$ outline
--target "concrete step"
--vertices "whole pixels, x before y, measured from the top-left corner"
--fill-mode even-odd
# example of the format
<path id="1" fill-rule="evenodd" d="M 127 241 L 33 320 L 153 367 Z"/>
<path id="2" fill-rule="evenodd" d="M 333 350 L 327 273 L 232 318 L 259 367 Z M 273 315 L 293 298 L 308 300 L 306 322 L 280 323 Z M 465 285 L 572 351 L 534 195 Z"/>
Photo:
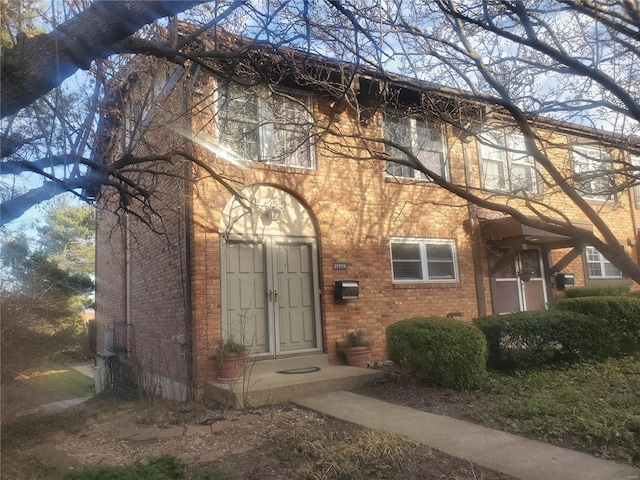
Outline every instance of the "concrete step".
<path id="1" fill-rule="evenodd" d="M 297 373 L 285 374 L 272 372 L 255 374 L 257 368 L 248 368 L 244 377 L 231 384 L 216 382 L 210 382 L 205 389 L 204 396 L 206 400 L 211 400 L 235 408 L 246 408 L 288 402 L 297 398 L 340 390 L 347 390 L 355 388 L 383 377 L 383 371 L 346 366 L 336 366 L 322 364 L 318 370 L 306 373 Z M 298 362 L 294 368 L 302 368 Z M 314 368 L 319 365 L 309 365 Z"/>
<path id="2" fill-rule="evenodd" d="M 310 355 L 283 357 L 273 359 L 259 360 L 253 361 L 249 360 L 247 369 L 250 370 L 251 375 L 261 375 L 281 371 L 285 371 L 304 368 L 317 367 L 323 368 L 329 366 L 328 358 L 328 354 L 308 354 Z"/>

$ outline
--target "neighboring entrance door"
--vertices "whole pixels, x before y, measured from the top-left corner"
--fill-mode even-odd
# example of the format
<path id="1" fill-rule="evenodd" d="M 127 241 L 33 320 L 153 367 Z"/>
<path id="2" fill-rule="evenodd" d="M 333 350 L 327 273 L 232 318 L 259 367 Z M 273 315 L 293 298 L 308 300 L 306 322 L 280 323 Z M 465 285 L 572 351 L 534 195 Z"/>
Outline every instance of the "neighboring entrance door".
<path id="1" fill-rule="evenodd" d="M 226 270 L 226 319 L 224 333 L 226 338 L 232 337 L 250 346 L 252 353 L 275 355 L 318 349 L 319 327 L 317 315 L 316 280 L 314 265 L 315 239 L 266 237 L 259 241 L 241 240 L 237 241 L 229 240 L 225 244 Z"/>
<path id="2" fill-rule="evenodd" d="M 520 251 L 512 263 L 492 277 L 493 309 L 495 313 L 507 313 L 518 311 L 540 310 L 546 308 L 547 297 L 543 266 L 539 249 L 528 249 Z M 533 272 L 531 278 L 526 282 L 520 277 L 519 273 L 526 270 Z"/>

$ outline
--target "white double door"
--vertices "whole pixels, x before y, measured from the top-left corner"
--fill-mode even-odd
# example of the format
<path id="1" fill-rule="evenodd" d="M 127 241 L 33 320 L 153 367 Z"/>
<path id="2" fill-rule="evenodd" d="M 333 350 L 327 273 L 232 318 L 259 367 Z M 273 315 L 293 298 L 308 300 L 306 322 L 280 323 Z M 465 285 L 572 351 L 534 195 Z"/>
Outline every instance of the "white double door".
<path id="1" fill-rule="evenodd" d="M 251 353 L 272 356 L 319 350 L 320 328 L 317 250 L 315 239 L 290 237 L 266 237 L 258 239 L 227 240 L 223 250 L 224 280 L 223 333 L 224 338 L 233 338 L 250 346 Z"/>

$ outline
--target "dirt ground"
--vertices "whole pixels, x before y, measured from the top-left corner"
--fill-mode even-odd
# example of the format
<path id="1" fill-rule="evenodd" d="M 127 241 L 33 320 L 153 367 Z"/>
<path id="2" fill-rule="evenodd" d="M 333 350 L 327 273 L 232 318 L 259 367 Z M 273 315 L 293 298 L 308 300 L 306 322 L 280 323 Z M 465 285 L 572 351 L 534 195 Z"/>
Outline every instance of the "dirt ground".
<path id="1" fill-rule="evenodd" d="M 2 479 L 61 479 L 65 471 L 89 464 L 127 464 L 166 454 L 174 455 L 188 462 L 197 462 L 219 468 L 235 479 L 390 479 L 405 480 L 414 479 L 505 480 L 511 477 L 483 469 L 464 461 L 381 431 L 370 431 L 287 404 L 267 407 L 245 412 L 224 410 L 199 404 L 179 404 L 156 401 L 112 402 L 93 401 L 52 418 L 25 418 L 2 432 Z"/>

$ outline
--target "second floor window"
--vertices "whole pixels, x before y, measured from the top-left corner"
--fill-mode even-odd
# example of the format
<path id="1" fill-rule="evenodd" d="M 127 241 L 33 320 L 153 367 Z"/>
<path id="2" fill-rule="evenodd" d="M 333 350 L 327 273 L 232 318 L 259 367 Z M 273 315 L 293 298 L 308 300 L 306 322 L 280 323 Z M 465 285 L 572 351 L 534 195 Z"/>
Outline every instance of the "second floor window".
<path id="1" fill-rule="evenodd" d="M 485 189 L 503 191 L 524 191 L 532 193 L 538 193 L 538 184 L 534 159 L 528 155 L 524 137 L 522 135 L 510 134 L 500 130 L 482 134 L 480 141 L 480 149 L 482 180 L 482 184 Z"/>
<path id="2" fill-rule="evenodd" d="M 596 148 L 580 146 L 574 146 L 572 149 L 572 155 L 574 170 L 576 177 L 575 188 L 587 198 L 599 200 L 605 200 L 614 194 L 614 179 L 611 174 L 613 167 L 612 163 L 613 159 L 605 150 Z"/>
<path id="3" fill-rule="evenodd" d="M 428 124 L 418 118 L 388 116 L 384 122 L 384 138 L 406 148 L 414 154 L 425 167 L 441 177 L 447 178 L 446 159 L 444 151 L 444 145 L 443 132 L 441 126 Z M 423 180 L 427 181 L 429 177 L 409 166 L 386 161 L 386 172 L 388 176 Z M 401 160 L 408 160 L 408 155 L 396 148 L 385 144 L 385 152 Z"/>
<path id="4" fill-rule="evenodd" d="M 218 93 L 217 108 L 218 141 L 236 156 L 244 160 L 311 169 L 315 167 L 311 137 L 312 120 L 309 114 L 310 100 L 307 96 L 300 94 L 261 91 L 257 92 L 238 85 L 231 84 L 221 86 Z"/>

